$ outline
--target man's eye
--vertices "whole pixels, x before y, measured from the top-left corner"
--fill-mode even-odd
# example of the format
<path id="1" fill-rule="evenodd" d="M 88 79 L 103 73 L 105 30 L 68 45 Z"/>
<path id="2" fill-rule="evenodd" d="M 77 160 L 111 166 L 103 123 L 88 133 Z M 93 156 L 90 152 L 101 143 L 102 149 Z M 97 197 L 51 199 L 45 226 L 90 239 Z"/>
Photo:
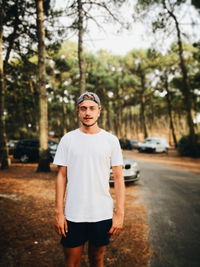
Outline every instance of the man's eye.
<path id="1" fill-rule="evenodd" d="M 85 111 L 87 109 L 84 107 L 80 107 L 81 112 L 82 111 Z"/>

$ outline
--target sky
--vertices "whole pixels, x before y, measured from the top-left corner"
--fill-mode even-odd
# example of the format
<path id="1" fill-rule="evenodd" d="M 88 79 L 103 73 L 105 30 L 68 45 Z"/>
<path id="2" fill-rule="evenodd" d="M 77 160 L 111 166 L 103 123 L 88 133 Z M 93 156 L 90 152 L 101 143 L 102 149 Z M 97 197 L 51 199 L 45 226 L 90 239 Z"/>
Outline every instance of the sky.
<path id="1" fill-rule="evenodd" d="M 114 54 L 119 54 L 123 55 L 134 48 L 146 48 L 150 45 L 142 39 L 143 34 L 144 36 L 145 29 L 141 23 L 134 23 L 133 27 L 130 31 L 124 30 L 117 33 L 117 32 L 120 27 L 119 25 L 101 23 L 103 29 L 99 29 L 94 22 L 90 21 L 88 27 L 88 31 L 84 37 L 84 43 L 86 47 L 90 50 L 95 51 L 102 49 L 110 50 Z M 134 0 L 130 4 L 125 6 L 121 11 L 125 16 L 127 21 L 132 21 L 132 16 L 133 4 Z M 65 1 L 61 0 L 55 0 L 56 7 L 65 7 L 66 5 Z M 73 36 L 69 39 L 72 40 L 77 41 L 77 37 Z M 66 19 L 62 19 L 63 24 L 67 24 Z"/>
<path id="2" fill-rule="evenodd" d="M 129 31 L 124 29 L 118 33 L 119 25 L 115 25 L 110 23 L 101 23 L 103 30 L 97 27 L 94 22 L 90 21 L 88 25 L 88 32 L 84 36 L 84 44 L 86 48 L 90 51 L 94 52 L 101 49 L 105 49 L 111 51 L 113 54 L 124 55 L 129 51 L 133 49 L 142 48 L 149 48 L 154 44 L 157 49 L 161 49 L 164 53 L 169 47 L 171 43 L 175 40 L 175 32 L 172 31 L 167 37 L 159 33 L 158 33 L 153 36 L 151 33 L 151 22 L 146 20 L 146 23 L 136 22 L 133 21 L 132 17 L 134 5 L 135 0 L 130 0 L 128 4 L 127 4 L 120 10 L 124 17 L 127 21 L 131 22 L 131 28 Z M 181 24 L 184 32 L 190 34 L 190 40 L 198 37 L 193 36 L 195 31 L 191 27 L 189 21 L 191 21 L 190 15 L 193 11 L 186 6 L 180 15 L 181 20 Z M 66 1 L 62 0 L 51 0 L 54 1 L 57 7 L 61 8 L 66 6 Z M 77 42 L 77 37 L 72 34 L 68 36 L 70 40 Z M 63 24 L 67 25 L 67 18 L 62 18 L 61 20 Z M 99 19 L 98 14 L 92 13 Z M 69 18 L 68 21 L 69 24 Z M 200 24 L 200 18 L 199 21 Z"/>
<path id="3" fill-rule="evenodd" d="M 88 25 L 88 32 L 84 36 L 84 45 L 90 52 L 95 52 L 101 49 L 105 49 L 111 51 L 112 54 L 123 55 L 134 49 L 149 48 L 154 44 L 155 48 L 161 52 L 165 53 L 170 46 L 172 42 L 176 41 L 176 34 L 175 30 L 171 30 L 169 36 L 163 35 L 159 32 L 153 36 L 152 36 L 150 28 L 151 28 L 151 22 L 150 20 L 145 23 L 137 22 L 133 22 L 132 16 L 133 12 L 133 4 L 135 0 L 130 0 L 129 5 L 124 6 L 121 11 L 125 16 L 126 20 L 131 21 L 132 26 L 130 30 L 125 30 L 118 32 L 118 27 L 112 24 L 101 23 L 104 30 L 99 29 L 94 23 L 90 22 Z M 191 0 L 187 0 L 187 4 L 183 9 L 179 11 L 179 20 L 181 29 L 185 34 L 187 42 L 191 42 L 200 41 L 199 35 L 200 17 L 194 8 L 189 5 Z M 66 6 L 66 0 L 51 0 L 56 3 L 56 7 L 62 8 Z M 77 42 L 77 37 L 71 34 L 69 36 L 69 40 Z M 200 122 L 200 114 L 198 114 L 195 119 L 195 123 Z M 64 25 L 67 25 L 67 18 L 60 19 Z M 197 23 L 196 28 L 190 24 L 193 22 Z M 174 29 L 173 24 L 170 28 Z"/>

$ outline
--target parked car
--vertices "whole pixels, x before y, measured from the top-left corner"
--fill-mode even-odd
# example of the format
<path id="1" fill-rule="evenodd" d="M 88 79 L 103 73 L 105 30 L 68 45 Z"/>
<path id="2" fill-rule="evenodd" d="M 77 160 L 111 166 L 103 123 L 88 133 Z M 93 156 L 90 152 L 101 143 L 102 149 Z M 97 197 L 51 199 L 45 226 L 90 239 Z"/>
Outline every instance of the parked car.
<path id="1" fill-rule="evenodd" d="M 37 139 L 26 139 L 22 140 L 19 140 L 17 143 L 15 148 L 14 149 L 13 156 L 15 159 L 19 159 L 22 163 L 31 162 L 37 162 L 39 159 L 39 140 Z M 48 140 L 48 144 L 50 156 L 50 161 L 53 161 L 57 148 L 58 144 L 57 142 L 52 140 Z"/>
<path id="2" fill-rule="evenodd" d="M 12 155 L 16 146 L 16 145 L 18 141 L 16 140 L 9 140 L 7 144 L 8 150 L 9 151 L 9 155 Z"/>
<path id="3" fill-rule="evenodd" d="M 138 149 L 139 147 L 140 142 L 136 139 L 130 139 L 130 141 L 132 149 Z"/>
<path id="4" fill-rule="evenodd" d="M 167 139 L 155 137 L 149 137 L 151 138 L 146 138 L 143 143 L 140 143 L 139 148 L 138 147 L 139 152 L 168 152 L 169 145 L 166 140 Z"/>
<path id="5" fill-rule="evenodd" d="M 140 172 L 138 164 L 135 160 L 130 159 L 126 158 L 123 158 L 124 163 L 123 167 L 123 171 L 125 183 L 129 183 L 134 182 L 139 180 L 140 176 Z M 109 182 L 112 186 L 114 183 L 112 169 L 111 167 L 110 174 L 110 178 Z"/>
<path id="6" fill-rule="evenodd" d="M 121 148 L 127 150 L 131 150 L 132 149 L 132 145 L 129 139 L 119 139 L 120 144 Z"/>

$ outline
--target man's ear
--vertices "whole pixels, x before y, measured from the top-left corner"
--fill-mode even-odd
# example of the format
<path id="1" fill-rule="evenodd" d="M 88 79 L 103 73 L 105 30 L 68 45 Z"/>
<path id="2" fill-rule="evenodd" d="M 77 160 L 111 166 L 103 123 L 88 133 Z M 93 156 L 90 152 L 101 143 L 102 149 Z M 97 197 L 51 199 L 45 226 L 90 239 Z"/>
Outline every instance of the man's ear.
<path id="1" fill-rule="evenodd" d="M 98 118 L 101 114 L 102 108 L 103 107 L 99 106 L 99 111 Z"/>

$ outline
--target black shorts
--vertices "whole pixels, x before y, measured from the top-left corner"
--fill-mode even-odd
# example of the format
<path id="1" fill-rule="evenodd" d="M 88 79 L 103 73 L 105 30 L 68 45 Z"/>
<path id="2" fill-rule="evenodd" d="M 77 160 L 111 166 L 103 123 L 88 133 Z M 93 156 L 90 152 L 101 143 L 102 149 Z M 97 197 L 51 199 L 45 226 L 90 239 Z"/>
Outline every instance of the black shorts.
<path id="1" fill-rule="evenodd" d="M 112 219 L 107 219 L 109 220 L 105 220 L 96 222 L 72 222 L 67 220 L 68 227 L 68 231 L 65 238 L 63 235 L 60 243 L 65 247 L 71 248 L 83 245 L 84 243 L 88 241 L 93 245 L 97 247 L 107 245 L 109 244 L 109 240 L 111 235 L 107 233 L 110 229 L 112 225 Z"/>

